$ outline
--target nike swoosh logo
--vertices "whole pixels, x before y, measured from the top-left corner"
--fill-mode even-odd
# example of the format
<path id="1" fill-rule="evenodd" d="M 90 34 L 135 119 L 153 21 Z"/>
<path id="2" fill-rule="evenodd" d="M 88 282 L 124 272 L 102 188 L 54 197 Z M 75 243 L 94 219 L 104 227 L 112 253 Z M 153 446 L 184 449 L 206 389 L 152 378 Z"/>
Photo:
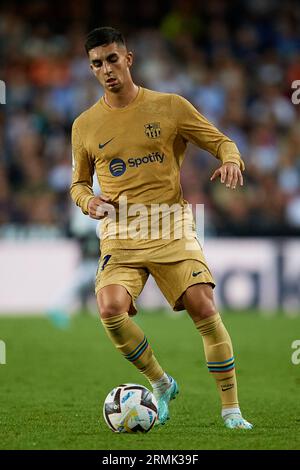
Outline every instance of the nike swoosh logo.
<path id="1" fill-rule="evenodd" d="M 224 392 L 233 388 L 233 386 L 231 386 L 227 388 L 222 388 L 223 393 Z"/>
<path id="2" fill-rule="evenodd" d="M 206 271 L 207 270 L 203 270 L 201 271 L 195 272 L 195 270 L 192 274 L 192 276 L 195 277 L 202 273 Z"/>
<path id="3" fill-rule="evenodd" d="M 112 138 L 106 142 L 102 144 L 100 142 L 99 147 L 100 149 L 104 148 L 107 144 L 113 140 L 115 138 Z"/>

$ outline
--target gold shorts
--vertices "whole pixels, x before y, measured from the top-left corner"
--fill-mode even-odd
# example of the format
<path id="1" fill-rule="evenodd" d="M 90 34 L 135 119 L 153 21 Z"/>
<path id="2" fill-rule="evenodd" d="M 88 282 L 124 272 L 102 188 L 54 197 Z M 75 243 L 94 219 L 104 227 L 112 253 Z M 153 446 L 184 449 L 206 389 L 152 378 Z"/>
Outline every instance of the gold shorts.
<path id="1" fill-rule="evenodd" d="M 125 287 L 132 299 L 130 314 L 136 314 L 135 301 L 143 289 L 150 273 L 153 276 L 159 288 L 171 306 L 175 311 L 184 310 L 182 296 L 188 287 L 200 283 L 210 284 L 215 288 L 215 282 L 205 260 L 202 249 L 197 239 L 189 240 L 183 238 L 172 240 L 159 240 L 146 243 L 136 243 L 132 240 L 108 240 L 101 241 L 101 256 L 96 277 L 95 290 L 97 294 L 101 288 L 113 284 L 121 285 Z"/>

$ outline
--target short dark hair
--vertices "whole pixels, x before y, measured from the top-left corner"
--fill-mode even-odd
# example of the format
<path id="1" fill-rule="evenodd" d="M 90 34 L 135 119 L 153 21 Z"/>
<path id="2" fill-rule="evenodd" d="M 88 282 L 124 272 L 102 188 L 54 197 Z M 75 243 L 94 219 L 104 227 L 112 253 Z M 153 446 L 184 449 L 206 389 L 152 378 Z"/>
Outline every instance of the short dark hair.
<path id="1" fill-rule="evenodd" d="M 125 45 L 125 41 L 123 36 L 121 32 L 111 27 L 100 27 L 94 29 L 87 34 L 86 39 L 85 45 L 85 49 L 88 55 L 90 50 L 98 46 L 106 44 L 116 43 L 120 45 Z"/>

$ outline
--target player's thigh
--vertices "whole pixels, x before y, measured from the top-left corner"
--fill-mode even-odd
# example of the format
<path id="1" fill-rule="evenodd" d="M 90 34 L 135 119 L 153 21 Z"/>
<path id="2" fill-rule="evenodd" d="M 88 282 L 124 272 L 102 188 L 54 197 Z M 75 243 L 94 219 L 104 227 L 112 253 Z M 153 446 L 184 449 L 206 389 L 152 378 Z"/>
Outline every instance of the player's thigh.
<path id="1" fill-rule="evenodd" d="M 126 288 L 121 285 L 115 284 L 110 284 L 103 287 L 98 291 L 97 296 L 97 302 L 101 318 L 108 318 L 112 316 L 119 315 L 130 310 L 132 299 Z"/>
<path id="2" fill-rule="evenodd" d="M 105 268 L 98 271 L 96 278 L 96 284 L 95 288 L 100 315 L 104 318 L 109 316 L 113 316 L 126 312 L 133 316 L 137 311 L 135 302 L 143 288 L 149 275 L 147 270 L 143 268 L 124 265 L 112 264 L 108 264 Z"/>
<path id="3" fill-rule="evenodd" d="M 200 283 L 199 284 L 195 284 L 187 288 L 182 297 L 182 301 L 185 308 L 188 312 L 191 317 L 194 321 L 198 321 L 206 318 L 217 313 L 214 301 L 213 294 L 213 290 L 212 285 L 208 284 Z"/>

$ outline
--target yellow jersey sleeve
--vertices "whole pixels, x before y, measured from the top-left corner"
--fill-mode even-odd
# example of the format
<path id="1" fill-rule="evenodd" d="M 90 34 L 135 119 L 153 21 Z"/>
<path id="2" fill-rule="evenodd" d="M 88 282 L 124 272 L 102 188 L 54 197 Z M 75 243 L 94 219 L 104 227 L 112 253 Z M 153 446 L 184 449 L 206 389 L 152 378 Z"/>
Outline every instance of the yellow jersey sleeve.
<path id="1" fill-rule="evenodd" d="M 79 206 L 84 214 L 88 214 L 88 203 L 94 196 L 93 189 L 92 191 L 94 168 L 94 161 L 85 148 L 83 143 L 75 119 L 72 129 L 72 181 L 70 191 L 71 196 L 76 205 Z"/>
<path id="2" fill-rule="evenodd" d="M 245 166 L 238 149 L 235 143 L 222 133 L 200 113 L 196 109 L 193 105 L 184 98 L 178 95 L 172 95 L 172 109 L 173 115 L 177 121 L 177 130 L 184 140 L 189 141 L 201 148 L 207 151 L 223 162 L 221 163 L 231 162 L 239 164 L 241 170 L 245 170 Z"/>

